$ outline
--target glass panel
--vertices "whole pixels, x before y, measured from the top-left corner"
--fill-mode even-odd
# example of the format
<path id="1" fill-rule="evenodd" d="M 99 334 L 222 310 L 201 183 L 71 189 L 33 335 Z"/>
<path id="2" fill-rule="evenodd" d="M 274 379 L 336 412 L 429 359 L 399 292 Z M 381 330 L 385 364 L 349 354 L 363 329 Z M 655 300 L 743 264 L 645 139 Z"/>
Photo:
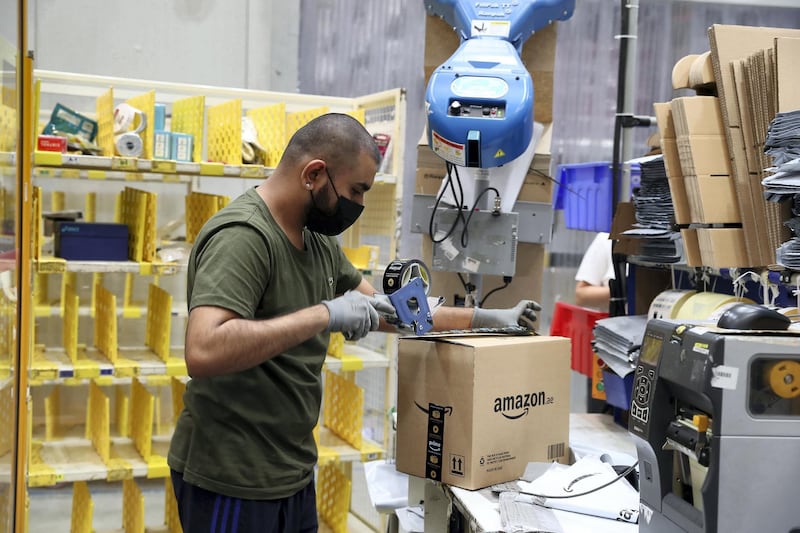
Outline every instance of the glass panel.
<path id="1" fill-rule="evenodd" d="M 17 408 L 17 396 L 13 381 L 17 347 L 16 330 L 17 311 L 15 289 L 17 275 L 16 270 L 15 230 L 17 207 L 17 177 L 15 152 L 17 148 L 18 125 L 17 92 L 18 0 L 0 0 L 0 53 L 0 533 L 12 531 L 14 511 L 14 486 L 12 473 L 15 442 L 14 416 Z"/>
<path id="2" fill-rule="evenodd" d="M 766 355 L 753 359 L 751 364 L 750 379 L 750 385 L 748 393 L 748 410 L 752 416 L 768 418 L 796 417 L 800 416 L 800 388 L 795 377 L 800 374 L 800 363 L 792 358 L 788 358 L 778 355 L 772 356 Z"/>

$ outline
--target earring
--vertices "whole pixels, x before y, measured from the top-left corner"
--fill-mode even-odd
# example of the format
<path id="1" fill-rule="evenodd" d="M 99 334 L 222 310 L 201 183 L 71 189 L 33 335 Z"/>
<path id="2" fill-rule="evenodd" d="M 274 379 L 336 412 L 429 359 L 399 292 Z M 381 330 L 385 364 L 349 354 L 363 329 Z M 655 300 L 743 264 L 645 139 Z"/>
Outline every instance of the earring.
<path id="1" fill-rule="evenodd" d="M 310 189 L 313 186 L 309 183 L 306 183 L 306 188 Z"/>

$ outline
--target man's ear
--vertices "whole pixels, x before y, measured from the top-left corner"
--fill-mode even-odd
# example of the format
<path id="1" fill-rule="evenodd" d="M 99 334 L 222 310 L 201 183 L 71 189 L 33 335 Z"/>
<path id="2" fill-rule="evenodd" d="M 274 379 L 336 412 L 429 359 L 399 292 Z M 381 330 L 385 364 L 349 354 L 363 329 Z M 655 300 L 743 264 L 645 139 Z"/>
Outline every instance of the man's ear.
<path id="1" fill-rule="evenodd" d="M 302 169 L 300 175 L 301 187 L 309 191 L 314 190 L 319 182 L 321 177 L 325 175 L 323 171 L 326 167 L 325 161 L 318 159 L 313 159 L 307 163 Z"/>

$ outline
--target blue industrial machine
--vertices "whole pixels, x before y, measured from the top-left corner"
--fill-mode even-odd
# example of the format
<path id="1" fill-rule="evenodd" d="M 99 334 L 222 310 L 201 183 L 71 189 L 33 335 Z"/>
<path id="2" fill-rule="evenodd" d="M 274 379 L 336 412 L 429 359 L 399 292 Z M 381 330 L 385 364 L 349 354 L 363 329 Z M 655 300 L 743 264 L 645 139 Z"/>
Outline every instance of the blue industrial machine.
<path id="1" fill-rule="evenodd" d="M 523 44 L 530 35 L 554 21 L 568 19 L 573 13 L 575 0 L 514 0 L 503 2 L 493 2 L 458 0 L 426 0 L 428 13 L 442 17 L 460 36 L 461 44 L 452 56 L 434 71 L 428 83 L 426 98 L 429 143 L 434 152 L 447 161 L 459 166 L 489 168 L 501 166 L 520 156 L 527 148 L 533 136 L 533 113 L 534 89 L 531 77 L 520 57 Z"/>
<path id="2" fill-rule="evenodd" d="M 447 174 L 437 197 L 417 193 L 412 210 L 412 232 L 427 232 L 433 244 L 432 270 L 467 273 L 470 282 L 465 284 L 464 306 L 480 305 L 481 275 L 503 275 L 507 286 L 515 272 L 517 242 L 547 243 L 551 232 L 552 210 L 550 205 L 515 201 L 533 156 L 535 123 L 533 81 L 521 58 L 523 43 L 534 33 L 555 21 L 568 19 L 573 13 L 576 0 L 511 0 L 504 2 L 465 0 L 424 0 L 428 13 L 440 17 L 452 27 L 459 37 L 460 45 L 450 58 L 431 74 L 426 93 L 427 135 L 432 151 L 447 162 Z M 423 295 L 417 291 L 411 298 L 422 301 Z M 424 319 L 415 323 L 428 327 Z"/>

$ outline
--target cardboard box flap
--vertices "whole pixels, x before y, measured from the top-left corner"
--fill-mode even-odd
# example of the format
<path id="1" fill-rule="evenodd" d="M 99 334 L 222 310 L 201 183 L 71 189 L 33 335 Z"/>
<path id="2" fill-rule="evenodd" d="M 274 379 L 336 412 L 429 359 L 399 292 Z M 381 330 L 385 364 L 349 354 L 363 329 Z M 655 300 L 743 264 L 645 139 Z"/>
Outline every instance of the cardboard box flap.
<path id="1" fill-rule="evenodd" d="M 532 341 L 538 344 L 545 344 L 554 342 L 554 339 L 560 339 L 560 337 L 541 336 L 533 335 L 466 335 L 462 336 L 454 333 L 453 335 L 442 336 L 436 335 L 408 336 L 399 338 L 401 342 L 406 341 L 432 341 L 443 342 L 476 348 L 496 347 L 499 343 L 507 346 L 514 345 L 530 344 Z"/>

